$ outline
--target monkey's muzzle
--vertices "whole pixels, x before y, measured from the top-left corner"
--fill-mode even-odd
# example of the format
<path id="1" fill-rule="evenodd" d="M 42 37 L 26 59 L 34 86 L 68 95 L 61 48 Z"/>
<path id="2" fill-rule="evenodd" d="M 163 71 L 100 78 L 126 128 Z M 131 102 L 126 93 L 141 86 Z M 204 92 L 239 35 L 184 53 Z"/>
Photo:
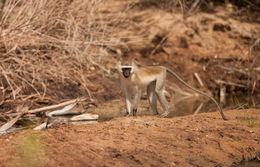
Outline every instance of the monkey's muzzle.
<path id="1" fill-rule="evenodd" d="M 124 77 L 127 78 L 130 76 L 132 68 L 122 68 L 122 72 Z"/>

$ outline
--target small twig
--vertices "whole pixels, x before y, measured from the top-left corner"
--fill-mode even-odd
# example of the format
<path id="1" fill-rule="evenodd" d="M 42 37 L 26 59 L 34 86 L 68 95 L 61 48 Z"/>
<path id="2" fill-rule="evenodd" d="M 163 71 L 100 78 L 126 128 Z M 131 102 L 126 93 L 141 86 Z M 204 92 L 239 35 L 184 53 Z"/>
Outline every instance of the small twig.
<path id="1" fill-rule="evenodd" d="M 247 81 L 248 79 L 248 85 L 247 83 L 248 87 L 248 99 L 250 96 L 250 92 L 251 93 L 252 93 L 254 92 L 254 88 L 253 87 L 254 85 L 252 84 L 252 80 L 249 79 L 252 78 L 254 66 L 258 56 L 255 56 L 251 64 L 250 63 L 250 67 L 248 69 L 248 77 Z M 252 50 L 254 47 L 255 46 L 260 42 L 260 38 L 256 40 L 254 44 L 250 47 L 249 52 L 250 55 L 248 56 L 252 55 Z M 252 90 L 250 91 L 250 86 L 252 86 Z"/>
<path id="2" fill-rule="evenodd" d="M 220 87 L 220 102 L 221 104 L 225 104 L 226 98 L 226 86 L 223 84 L 221 84 Z"/>
<path id="3" fill-rule="evenodd" d="M 4 76 L 6 80 L 12 91 L 13 97 L 14 101 L 15 99 L 15 95 L 16 97 L 15 92 L 15 91 L 7 76 L 5 71 L 3 69 L 1 65 L 0 68 L 2 72 L 2 73 Z"/>
<path id="4" fill-rule="evenodd" d="M 195 109 L 194 115 L 198 114 L 202 107 L 203 107 L 204 103 L 201 103 L 196 110 Z"/>
<path id="5" fill-rule="evenodd" d="M 178 0 L 181 7 L 182 13 L 184 16 L 184 8 L 182 2 L 179 0 Z"/>
<path id="6" fill-rule="evenodd" d="M 158 48 L 162 46 L 163 43 L 167 40 L 168 36 L 167 35 L 155 46 L 150 55 L 152 55 L 156 52 Z"/>
<path id="7" fill-rule="evenodd" d="M 251 95 L 253 95 L 255 90 L 256 85 L 256 81 L 254 81 L 252 87 Z"/>
<path id="8" fill-rule="evenodd" d="M 258 45 L 259 43 L 260 45 L 260 38 L 258 38 L 250 48 L 250 50 L 252 50 L 254 46 Z"/>
<path id="9" fill-rule="evenodd" d="M 186 17 L 187 16 L 193 12 L 197 7 L 200 2 L 200 0 L 196 0 L 192 5 L 188 12 L 186 13 Z"/>
<path id="10" fill-rule="evenodd" d="M 238 87 L 243 87 L 244 88 L 247 86 L 239 84 L 228 81 L 219 80 L 215 80 L 216 83 L 219 84 L 223 84 L 230 85 Z"/>
<path id="11" fill-rule="evenodd" d="M 236 72 L 243 73 L 241 74 L 248 75 L 247 72 L 241 69 L 237 69 L 232 67 L 220 66 L 219 67 L 225 70 Z"/>
<path id="12" fill-rule="evenodd" d="M 202 88 L 203 86 L 204 88 L 204 85 L 199 76 L 198 73 L 195 72 L 194 75 L 195 77 L 198 81 Z"/>

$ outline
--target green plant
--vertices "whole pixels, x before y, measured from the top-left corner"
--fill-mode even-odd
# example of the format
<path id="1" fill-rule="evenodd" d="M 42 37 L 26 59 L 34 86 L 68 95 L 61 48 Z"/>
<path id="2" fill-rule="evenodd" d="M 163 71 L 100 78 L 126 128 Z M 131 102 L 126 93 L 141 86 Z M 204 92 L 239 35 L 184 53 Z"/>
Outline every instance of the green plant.
<path id="1" fill-rule="evenodd" d="M 45 166 L 47 157 L 45 157 L 46 155 L 45 146 L 42 144 L 43 138 L 42 132 L 30 130 L 28 130 L 21 133 L 20 134 L 17 138 L 17 141 L 18 145 L 16 149 L 16 157 L 14 160 L 14 166 L 27 167 L 38 167 Z"/>
<path id="2" fill-rule="evenodd" d="M 251 127 L 251 128 L 256 126 L 256 122 L 254 120 L 253 121 L 251 117 L 247 117 L 248 126 Z"/>

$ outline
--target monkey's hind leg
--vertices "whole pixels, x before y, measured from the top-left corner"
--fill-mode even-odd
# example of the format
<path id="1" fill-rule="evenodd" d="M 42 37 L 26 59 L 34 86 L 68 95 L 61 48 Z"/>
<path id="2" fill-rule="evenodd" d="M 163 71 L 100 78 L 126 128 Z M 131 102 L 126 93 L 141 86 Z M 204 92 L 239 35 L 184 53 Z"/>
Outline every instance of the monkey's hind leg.
<path id="1" fill-rule="evenodd" d="M 161 117 L 165 117 L 168 116 L 169 113 L 167 101 L 165 96 L 162 90 L 156 90 L 156 94 L 162 107 L 164 111 L 163 115 L 162 113 L 161 116 Z"/>
<path id="2" fill-rule="evenodd" d="M 137 107 L 136 109 L 133 109 L 132 113 L 133 111 L 133 116 L 136 116 L 137 111 Z"/>
<path id="3" fill-rule="evenodd" d="M 158 115 L 157 106 L 157 98 L 155 93 L 155 89 L 156 81 L 152 82 L 149 86 L 148 84 L 147 90 L 147 93 L 150 105 L 152 109 L 154 115 Z"/>

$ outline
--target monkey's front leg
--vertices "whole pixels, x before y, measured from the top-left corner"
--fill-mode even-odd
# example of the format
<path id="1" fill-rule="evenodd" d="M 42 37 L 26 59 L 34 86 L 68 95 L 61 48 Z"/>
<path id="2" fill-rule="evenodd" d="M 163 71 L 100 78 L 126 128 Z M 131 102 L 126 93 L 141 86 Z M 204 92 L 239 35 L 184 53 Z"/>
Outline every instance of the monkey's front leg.
<path id="1" fill-rule="evenodd" d="M 129 92 L 127 91 L 125 91 L 125 95 L 126 109 L 126 115 L 124 116 L 129 116 L 131 112 L 131 96 Z"/>
<path id="2" fill-rule="evenodd" d="M 141 97 L 141 90 L 139 90 L 137 89 L 134 97 L 133 112 L 133 116 L 136 116 L 138 105 L 140 101 Z"/>

